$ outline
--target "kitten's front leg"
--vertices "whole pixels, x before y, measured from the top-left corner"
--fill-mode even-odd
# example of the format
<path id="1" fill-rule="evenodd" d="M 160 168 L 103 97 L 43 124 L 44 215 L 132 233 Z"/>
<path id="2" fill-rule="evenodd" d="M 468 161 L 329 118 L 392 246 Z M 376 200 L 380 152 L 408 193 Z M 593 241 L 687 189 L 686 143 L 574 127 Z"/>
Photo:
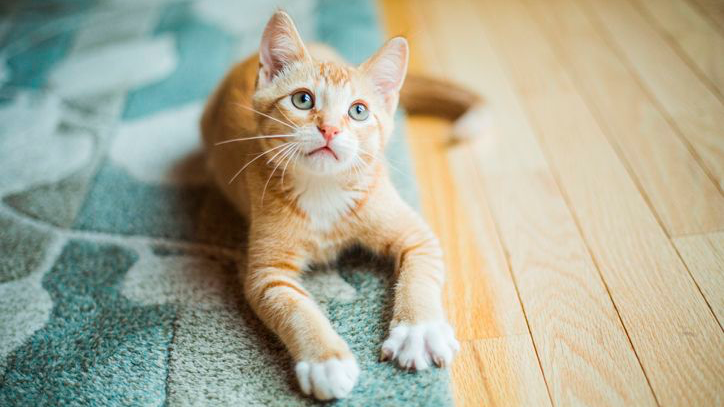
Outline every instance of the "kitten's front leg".
<path id="1" fill-rule="evenodd" d="M 247 300 L 259 317 L 284 343 L 294 359 L 296 375 L 302 391 L 308 395 L 312 394 L 318 399 L 323 400 L 346 397 L 357 382 L 359 370 L 355 359 L 344 340 L 335 332 L 330 323 L 318 306 L 296 278 L 300 273 L 300 268 L 297 262 L 279 258 L 272 254 L 286 251 L 270 251 L 268 247 L 256 252 L 267 253 L 254 255 L 254 247 L 250 251 L 250 263 L 244 286 Z"/>
<path id="2" fill-rule="evenodd" d="M 389 336 L 382 345 L 381 360 L 396 360 L 400 366 L 406 369 L 424 370 L 434 363 L 442 367 L 450 364 L 454 355 L 459 349 L 459 343 L 455 338 L 453 330 L 445 318 L 441 297 L 444 280 L 444 266 L 441 249 L 436 238 L 423 221 L 411 214 L 395 222 L 396 231 L 392 232 L 386 245 L 396 257 L 397 269 L 397 283 L 395 287 L 394 307 Z"/>

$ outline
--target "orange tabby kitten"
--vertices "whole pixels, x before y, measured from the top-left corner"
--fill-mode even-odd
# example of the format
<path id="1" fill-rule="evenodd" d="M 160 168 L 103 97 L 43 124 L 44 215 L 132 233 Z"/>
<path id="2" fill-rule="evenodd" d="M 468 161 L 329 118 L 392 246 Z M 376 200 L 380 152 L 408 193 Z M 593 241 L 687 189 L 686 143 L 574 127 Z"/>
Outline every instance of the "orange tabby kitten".
<path id="1" fill-rule="evenodd" d="M 232 69 L 208 103 L 201 124 L 211 173 L 225 194 L 250 222 L 248 260 L 243 293 L 258 316 L 284 342 L 296 364 L 296 375 L 302 391 L 319 399 L 344 398 L 356 383 L 360 371 L 352 353 L 298 279 L 307 264 L 331 261 L 341 249 L 356 243 L 397 259 L 395 299 L 389 337 L 382 345 L 382 358 L 395 360 L 401 367 L 419 370 L 449 364 L 459 346 L 445 317 L 440 297 L 445 273 L 439 242 L 422 219 L 399 197 L 388 177 L 382 154 L 393 128 L 393 119 L 408 64 L 408 44 L 403 37 L 392 38 L 366 62 L 357 67 L 345 64 L 331 49 L 318 45 L 305 47 L 289 15 L 279 11 L 268 21 L 258 53 Z M 455 130 L 461 135 L 479 132 L 481 118 L 478 97 L 444 82 L 414 78 L 402 93 L 403 101 L 411 111 L 431 112 L 458 119 Z"/>

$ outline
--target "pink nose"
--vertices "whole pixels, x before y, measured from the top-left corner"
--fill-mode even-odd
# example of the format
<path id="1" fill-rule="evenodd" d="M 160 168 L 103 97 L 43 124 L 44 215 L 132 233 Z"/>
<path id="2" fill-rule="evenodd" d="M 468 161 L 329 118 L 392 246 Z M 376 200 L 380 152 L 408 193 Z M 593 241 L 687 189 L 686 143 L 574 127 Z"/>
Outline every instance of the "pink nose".
<path id="1" fill-rule="evenodd" d="M 320 132 L 323 136 L 326 141 L 329 142 L 337 135 L 340 133 L 340 130 L 336 127 L 328 125 L 324 125 L 320 127 L 318 127 L 318 128 Z"/>

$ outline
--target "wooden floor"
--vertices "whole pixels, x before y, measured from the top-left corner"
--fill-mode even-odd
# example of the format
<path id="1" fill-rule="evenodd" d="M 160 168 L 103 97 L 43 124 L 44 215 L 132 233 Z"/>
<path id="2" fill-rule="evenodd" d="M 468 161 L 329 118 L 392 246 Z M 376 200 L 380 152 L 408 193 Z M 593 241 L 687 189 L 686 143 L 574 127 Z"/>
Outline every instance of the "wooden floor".
<path id="1" fill-rule="evenodd" d="M 425 215 L 443 242 L 450 271 L 446 292 L 448 310 L 463 345 L 452 371 L 457 405 L 618 405 L 705 406 L 724 405 L 724 101 L 724 1 L 715 0 L 379 0 L 389 34 L 406 34 L 412 43 L 411 71 L 438 75 L 467 84 L 487 98 L 493 123 L 489 132 L 475 142 L 451 146 L 444 142 L 450 125 L 433 119 L 415 118 L 408 121 L 408 136 L 415 158 Z"/>

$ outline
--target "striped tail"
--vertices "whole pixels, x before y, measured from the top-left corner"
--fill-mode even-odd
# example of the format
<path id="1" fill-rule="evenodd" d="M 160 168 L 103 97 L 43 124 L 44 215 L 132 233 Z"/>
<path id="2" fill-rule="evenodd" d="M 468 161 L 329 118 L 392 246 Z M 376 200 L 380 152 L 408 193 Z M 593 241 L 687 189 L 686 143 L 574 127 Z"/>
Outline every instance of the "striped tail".
<path id="1" fill-rule="evenodd" d="M 475 137 L 485 132 L 489 124 L 489 115 L 485 106 L 483 98 L 479 95 L 457 84 L 443 80 L 414 74 L 408 74 L 400 94 L 400 101 L 409 114 L 433 115 L 454 121 L 452 139 L 460 140 Z"/>

